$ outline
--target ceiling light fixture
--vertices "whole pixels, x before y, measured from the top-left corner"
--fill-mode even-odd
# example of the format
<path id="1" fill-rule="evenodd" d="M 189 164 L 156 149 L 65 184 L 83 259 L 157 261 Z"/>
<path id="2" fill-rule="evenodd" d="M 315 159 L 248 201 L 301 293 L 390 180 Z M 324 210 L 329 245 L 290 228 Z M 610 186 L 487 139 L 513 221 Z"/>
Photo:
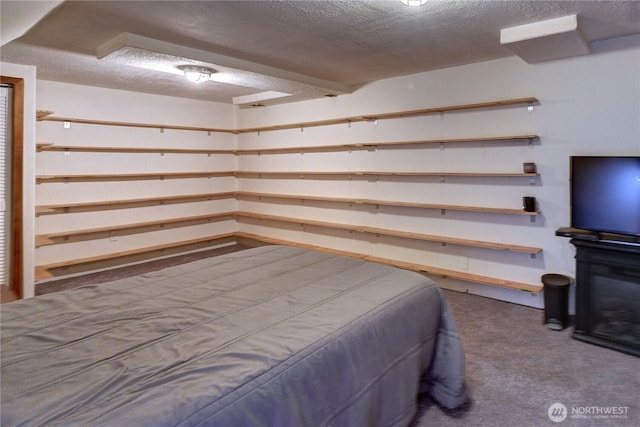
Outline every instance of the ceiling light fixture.
<path id="1" fill-rule="evenodd" d="M 428 0 L 400 0 L 404 5 L 412 7 L 422 6 L 422 5 L 426 4 Z"/>
<path id="2" fill-rule="evenodd" d="M 209 68 L 197 66 L 189 65 L 185 65 L 183 66 L 178 66 L 178 69 L 180 69 L 188 80 L 195 83 L 203 83 L 207 81 L 211 78 L 211 74 L 215 73 L 215 71 Z"/>

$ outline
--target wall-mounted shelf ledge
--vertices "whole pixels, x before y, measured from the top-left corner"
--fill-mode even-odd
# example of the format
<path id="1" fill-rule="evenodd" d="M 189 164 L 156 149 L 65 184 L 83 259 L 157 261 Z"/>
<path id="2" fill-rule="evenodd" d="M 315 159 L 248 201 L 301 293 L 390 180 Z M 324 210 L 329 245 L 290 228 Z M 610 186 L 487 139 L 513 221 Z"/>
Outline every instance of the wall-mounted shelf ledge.
<path id="1" fill-rule="evenodd" d="M 192 246 L 203 245 L 206 247 L 229 240 L 234 238 L 234 233 L 224 233 L 226 234 L 213 235 L 195 239 L 186 240 L 139 248 L 131 250 L 108 253 L 95 256 L 57 262 L 40 265 L 35 267 L 35 281 L 41 281 L 61 275 L 76 272 L 82 272 L 90 269 L 92 265 L 105 261 L 112 265 L 119 265 L 124 264 L 128 260 L 142 256 L 142 260 L 157 252 L 157 256 L 165 254 L 173 249 L 177 249 L 179 254 L 185 247 Z"/>
<path id="2" fill-rule="evenodd" d="M 448 210 L 499 214 L 520 215 L 532 216 L 541 214 L 540 209 L 533 212 L 528 212 L 521 209 L 487 207 L 441 204 L 436 204 L 382 200 L 368 199 L 355 199 L 351 198 L 329 197 L 300 195 L 278 194 L 241 191 L 235 193 L 237 198 L 242 199 L 252 198 L 279 199 L 306 201 L 333 202 L 341 203 L 396 207 L 401 207 L 427 209 L 432 209 L 444 211 Z"/>
<path id="3" fill-rule="evenodd" d="M 116 225 L 89 229 L 74 230 L 36 235 L 36 247 L 78 241 L 90 240 L 102 238 L 111 238 L 115 236 L 121 236 L 165 229 L 188 226 L 235 218 L 236 212 L 223 212 L 211 214 L 167 219 L 120 225 Z"/>
<path id="4" fill-rule="evenodd" d="M 231 177 L 235 176 L 235 171 L 219 171 L 217 172 L 178 172 L 156 173 L 128 174 L 97 174 L 75 175 L 40 175 L 36 177 L 36 184 L 51 183 L 84 182 L 115 181 L 157 180 L 170 179 L 204 178 L 221 177 Z"/>
<path id="5" fill-rule="evenodd" d="M 526 177 L 534 179 L 538 177 L 539 173 L 503 172 L 427 172 L 413 171 L 399 172 L 377 171 L 237 171 L 235 176 L 242 177 L 248 177 L 252 176 L 277 178 L 278 177 L 295 177 L 299 178 L 312 177 L 341 176 L 350 177 L 376 177 L 380 178 L 389 177 L 476 177 L 480 178 L 485 177 L 507 178 L 514 177 Z"/>
<path id="6" fill-rule="evenodd" d="M 247 239 L 272 244 L 287 245 L 300 247 L 334 254 L 342 256 L 346 256 L 398 267 L 413 271 L 419 272 L 424 274 L 460 280 L 468 282 L 522 291 L 534 294 L 540 293 L 543 286 L 520 282 L 507 280 L 452 270 L 439 268 L 415 263 L 411 263 L 349 252 L 336 250 L 322 247 L 284 240 L 243 232 L 236 232 L 235 237 L 242 239 Z"/>
<path id="7" fill-rule="evenodd" d="M 36 215 L 42 215 L 86 212 L 139 207 L 154 206 L 205 201 L 231 198 L 235 198 L 236 192 L 221 192 L 217 193 L 191 194 L 185 195 L 130 199 L 76 203 L 72 203 L 51 205 L 44 205 L 36 206 Z"/>
<path id="8" fill-rule="evenodd" d="M 524 135 L 494 136 L 442 139 L 399 141 L 361 143 L 318 145 L 314 146 L 275 147 L 271 148 L 249 148 L 236 150 L 236 154 L 240 155 L 259 154 L 309 153 L 318 152 L 351 151 L 367 151 L 408 147 L 425 145 L 467 143 L 475 142 L 482 143 L 491 142 L 506 143 L 512 141 L 516 141 L 520 142 L 525 141 L 530 143 L 539 138 L 538 135 L 528 134 Z"/>
<path id="9" fill-rule="evenodd" d="M 519 105 L 532 105 L 540 102 L 534 97 L 521 98 L 466 104 L 445 106 L 395 112 L 371 114 L 323 120 L 300 122 L 287 124 L 237 129 L 229 129 L 157 124 L 139 123 L 60 117 L 52 116 L 53 111 L 38 110 L 36 114 L 37 121 L 65 122 L 83 124 L 113 126 L 165 129 L 237 134 L 294 129 L 302 129 L 312 127 L 342 124 L 349 124 L 357 122 L 373 122 L 380 120 L 401 118 L 468 110 L 498 108 Z"/>
<path id="10" fill-rule="evenodd" d="M 166 153 L 181 154 L 235 154 L 235 150 L 227 149 L 199 149 L 177 148 L 164 148 L 160 147 L 148 148 L 141 147 L 137 148 L 133 147 L 95 146 L 66 146 L 47 143 L 40 143 L 36 145 L 37 152 L 87 152 L 110 153 L 121 153 L 162 154 Z"/>
<path id="11" fill-rule="evenodd" d="M 138 153 L 145 154 L 149 153 L 202 154 L 225 154 L 240 155 L 263 154 L 307 153 L 320 152 L 355 151 L 399 148 L 413 146 L 441 144 L 441 145 L 461 143 L 479 142 L 480 143 L 493 142 L 506 143 L 512 141 L 523 141 L 532 142 L 540 137 L 537 135 L 528 134 L 524 135 L 494 136 L 442 139 L 400 141 L 343 144 L 306 146 L 236 149 L 207 149 L 185 148 L 139 147 L 93 146 L 74 146 L 58 145 L 51 143 L 40 143 L 36 145 L 37 152 L 92 152 L 115 153 Z"/>
<path id="12" fill-rule="evenodd" d="M 261 214 L 239 211 L 237 215 L 239 221 L 248 218 L 286 223 L 298 224 L 304 226 L 311 226 L 344 230 L 355 232 L 377 235 L 381 235 L 393 237 L 400 237 L 409 239 L 441 243 L 473 247 L 496 250 L 518 252 L 530 254 L 538 254 L 542 252 L 540 248 L 483 241 L 425 234 L 372 227 L 312 220 L 279 216 Z"/>
<path id="13" fill-rule="evenodd" d="M 363 205 L 412 208 L 441 210 L 444 214 L 447 210 L 497 214 L 535 216 L 541 214 L 540 210 L 531 212 L 520 209 L 477 206 L 472 206 L 410 202 L 369 199 L 355 199 L 351 198 L 265 193 L 240 191 L 194 194 L 174 196 L 166 196 L 147 198 L 128 199 L 49 205 L 40 205 L 35 207 L 36 216 L 96 211 L 175 204 L 224 199 L 282 199 L 287 200 L 327 202 L 332 203 L 343 203 L 353 205 Z"/>
<path id="14" fill-rule="evenodd" d="M 516 105 L 528 105 L 537 104 L 538 100 L 533 97 L 521 98 L 487 102 L 427 108 L 397 112 L 372 114 L 315 121 L 301 122 L 288 124 L 248 128 L 238 129 L 237 133 L 243 133 L 273 131 L 292 129 L 302 129 L 311 127 L 346 124 L 361 122 L 374 122 L 378 120 L 392 119 L 419 116 L 477 109 L 484 109 L 497 108 Z"/>
<path id="15" fill-rule="evenodd" d="M 63 117 L 58 117 L 52 116 L 53 112 L 47 111 L 37 111 L 37 121 L 66 122 L 80 124 L 111 126 L 129 127 L 176 130 L 187 131 L 197 131 L 221 133 L 228 133 L 235 134 L 239 132 L 229 129 L 215 128 L 191 126 L 160 124 L 139 123 L 131 122 L 112 121 Z"/>
<path id="16" fill-rule="evenodd" d="M 308 178 L 340 176 L 350 179 L 357 177 L 383 178 L 388 177 L 480 177 L 506 178 L 527 177 L 534 180 L 540 175 L 536 173 L 462 172 L 409 172 L 361 171 L 219 171 L 215 172 L 177 172 L 130 174 L 99 174 L 65 175 L 40 175 L 36 177 L 36 184 L 53 183 L 115 181 L 156 180 L 171 179 L 204 178 L 221 177 L 269 177 L 273 178 L 284 177 Z"/>

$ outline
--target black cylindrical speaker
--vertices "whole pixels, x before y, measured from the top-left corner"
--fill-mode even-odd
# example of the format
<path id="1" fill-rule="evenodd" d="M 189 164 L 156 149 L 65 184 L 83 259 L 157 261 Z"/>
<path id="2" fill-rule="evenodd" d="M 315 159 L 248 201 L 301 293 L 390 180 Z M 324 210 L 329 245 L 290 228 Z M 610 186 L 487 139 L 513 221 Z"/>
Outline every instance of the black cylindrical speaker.
<path id="1" fill-rule="evenodd" d="M 527 212 L 535 212 L 536 210 L 536 198 L 534 197 L 529 196 L 525 196 L 522 203 L 523 205 L 523 210 Z"/>
<path id="2" fill-rule="evenodd" d="M 558 331 L 565 329 L 568 325 L 568 315 L 569 297 L 570 279 L 566 276 L 555 274 L 546 274 L 542 276 L 542 280 L 544 287 L 544 323 L 549 329 Z"/>

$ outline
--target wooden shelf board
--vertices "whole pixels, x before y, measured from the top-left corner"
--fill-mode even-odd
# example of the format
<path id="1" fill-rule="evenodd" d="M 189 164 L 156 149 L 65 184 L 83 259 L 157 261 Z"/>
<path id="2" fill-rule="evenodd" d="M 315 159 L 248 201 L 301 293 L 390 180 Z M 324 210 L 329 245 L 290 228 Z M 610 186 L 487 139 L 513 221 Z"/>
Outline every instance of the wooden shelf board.
<path id="1" fill-rule="evenodd" d="M 54 113 L 53 111 L 41 110 L 37 110 L 36 113 L 36 119 L 39 120 L 40 120 Z"/>
<path id="2" fill-rule="evenodd" d="M 471 142 L 497 142 L 520 141 L 529 141 L 540 138 L 538 135 L 521 135 L 477 137 L 442 139 L 400 141 L 367 143 L 337 144 L 310 146 L 280 147 L 245 149 L 207 149 L 185 148 L 142 147 L 89 146 L 72 146 L 58 145 L 51 143 L 38 143 L 36 147 L 38 152 L 52 151 L 57 152 L 92 152 L 115 153 L 157 153 L 162 154 L 166 153 L 185 154 L 231 154 L 236 155 L 259 154 L 294 153 L 368 150 L 391 148 L 406 146 L 426 145 Z"/>
<path id="3" fill-rule="evenodd" d="M 281 147 L 240 149 L 236 150 L 236 154 L 240 155 L 255 154 L 301 153 L 314 152 L 372 150 L 408 146 L 426 145 L 456 143 L 471 142 L 489 142 L 528 141 L 539 139 L 539 135 L 527 135 L 520 135 L 481 137 L 458 138 L 446 139 L 419 140 L 384 142 L 358 143 L 311 146 Z"/>
<path id="4" fill-rule="evenodd" d="M 236 192 L 221 192 L 217 193 L 193 194 L 174 196 L 165 196 L 149 198 L 125 199 L 118 200 L 61 204 L 36 206 L 36 215 L 59 214 L 63 213 L 84 212 L 115 209 L 137 207 L 163 205 L 222 199 L 236 197 Z"/>
<path id="5" fill-rule="evenodd" d="M 93 174 L 71 175 L 42 175 L 36 176 L 36 184 L 60 182 L 89 182 L 112 181 L 158 180 L 169 179 L 203 178 L 220 177 L 231 177 L 235 176 L 235 171 L 221 171 L 217 172 L 178 172 L 156 173 L 128 174 Z"/>
<path id="6" fill-rule="evenodd" d="M 538 103 L 537 99 L 532 97 L 521 98 L 487 102 L 420 109 L 406 111 L 355 116 L 332 119 L 313 121 L 249 128 L 237 129 L 238 134 L 293 129 L 301 129 L 311 127 L 345 124 L 360 122 L 372 122 L 376 120 L 392 119 L 442 113 L 446 112 L 493 108 L 517 105 L 521 105 Z"/>
<path id="7" fill-rule="evenodd" d="M 187 240 L 151 246 L 130 250 L 111 253 L 96 256 L 58 262 L 36 266 L 35 271 L 35 279 L 38 281 L 53 277 L 52 270 L 87 264 L 95 263 L 101 261 L 110 260 L 127 257 L 140 254 L 187 246 L 200 243 L 212 242 L 235 237 L 233 233 L 224 233 L 224 234 L 208 236 L 201 238 Z"/>
<path id="8" fill-rule="evenodd" d="M 90 152 L 113 153 L 147 153 L 156 154 L 170 153 L 177 154 L 235 154 L 236 150 L 216 149 L 198 149 L 176 148 L 164 148 L 160 147 L 150 148 L 137 147 L 89 146 L 65 146 L 46 143 L 39 143 L 37 146 L 37 152 L 51 151 L 58 152 Z"/>
<path id="9" fill-rule="evenodd" d="M 101 120 L 87 119 L 61 117 L 55 117 L 50 115 L 38 117 L 38 121 L 67 122 L 71 123 L 109 126 L 132 127 L 143 128 L 164 129 L 188 131 L 199 131 L 219 133 L 229 133 L 234 134 L 238 133 L 237 131 L 230 129 L 188 126 L 161 124 L 138 123 L 132 122 L 110 121 Z"/>
<path id="10" fill-rule="evenodd" d="M 229 217 L 235 217 L 236 212 L 221 212 L 221 213 L 166 219 L 128 224 L 88 229 L 74 230 L 36 235 L 36 247 L 71 241 L 72 238 L 81 239 L 87 239 L 96 238 L 95 235 L 109 235 L 115 232 L 118 236 L 128 234 L 133 234 L 143 232 L 149 228 L 158 228 L 163 229 L 181 226 L 187 223 L 194 223 L 203 222 L 214 220 L 220 220 Z"/>
<path id="11" fill-rule="evenodd" d="M 261 241 L 267 243 L 300 247 L 334 254 L 342 256 L 347 256 L 397 267 L 430 275 L 461 280 L 474 283 L 511 289 L 528 292 L 536 294 L 542 290 L 542 286 L 478 275 L 419 264 L 400 261 L 337 250 L 311 245 L 277 239 L 244 232 L 236 232 L 235 235 L 237 237 Z"/>
<path id="12" fill-rule="evenodd" d="M 36 266 L 36 280 L 40 281 L 54 276 L 53 271 L 79 265 L 89 264 L 101 261 L 127 257 L 134 255 L 184 246 L 197 243 L 233 238 L 237 240 L 247 239 L 267 243 L 293 246 L 316 250 L 342 256 L 346 256 L 394 266 L 422 273 L 492 286 L 495 286 L 534 293 L 542 291 L 542 286 L 506 280 L 451 270 L 443 269 L 414 263 L 410 263 L 394 260 L 316 246 L 273 238 L 245 232 L 234 232 L 223 234 L 153 246 L 83 258 L 52 263 Z"/>
<path id="13" fill-rule="evenodd" d="M 239 211 L 237 213 L 238 219 L 247 218 L 297 224 L 309 226 L 346 230 L 356 232 L 405 238 L 426 241 L 465 246 L 496 250 L 518 252 L 530 254 L 537 254 L 542 252 L 541 248 L 519 245 L 515 245 L 459 238 L 418 233 L 371 227 L 312 220 L 261 214 Z"/>
<path id="14" fill-rule="evenodd" d="M 242 199 L 252 198 L 279 199 L 307 201 L 332 202 L 363 205 L 417 208 L 423 209 L 448 210 L 530 216 L 540 215 L 541 211 L 529 212 L 518 209 L 471 206 L 421 203 L 370 199 L 359 199 L 332 197 L 264 193 L 241 191 L 156 197 L 150 198 L 126 199 L 118 200 L 75 203 L 36 206 L 36 215 L 60 214 L 64 213 L 83 212 L 158 205 L 184 203 L 190 202 L 231 198 Z"/>
<path id="15" fill-rule="evenodd" d="M 294 129 L 342 124 L 348 124 L 356 122 L 372 122 L 378 120 L 401 118 L 433 114 L 440 114 L 446 112 L 496 108 L 518 105 L 536 104 L 540 102 L 534 97 L 519 98 L 458 105 L 454 105 L 395 112 L 362 115 L 314 121 L 310 121 L 277 125 L 236 129 L 230 129 L 184 126 L 159 124 L 138 123 L 59 117 L 52 116 L 53 112 L 47 111 L 38 111 L 37 116 L 37 121 L 68 122 L 72 123 L 98 125 L 164 129 L 213 132 L 237 134 Z"/>
<path id="16" fill-rule="evenodd" d="M 239 191 L 235 193 L 237 198 L 264 198 L 309 201 L 338 202 L 339 203 L 358 204 L 380 206 L 417 208 L 440 210 L 449 210 L 475 212 L 493 213 L 498 214 L 523 215 L 531 216 L 540 215 L 541 211 L 528 212 L 521 209 L 500 208 L 488 207 L 422 203 L 367 199 L 359 199 L 332 197 L 280 194 Z"/>
<path id="17" fill-rule="evenodd" d="M 503 177 L 507 178 L 512 177 L 523 177 L 534 178 L 540 175 L 536 173 L 507 172 L 505 173 L 499 172 L 428 172 L 412 171 L 400 172 L 378 171 L 237 171 L 235 176 L 297 176 L 301 177 L 312 176 L 347 176 L 351 177 L 356 176 L 389 177 L 439 177 Z"/>

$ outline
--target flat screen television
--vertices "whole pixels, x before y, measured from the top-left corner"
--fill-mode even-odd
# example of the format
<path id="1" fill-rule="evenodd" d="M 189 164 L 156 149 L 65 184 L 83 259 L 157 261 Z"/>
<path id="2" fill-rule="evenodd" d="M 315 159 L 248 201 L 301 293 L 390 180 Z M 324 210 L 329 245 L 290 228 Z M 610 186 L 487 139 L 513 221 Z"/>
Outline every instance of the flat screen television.
<path id="1" fill-rule="evenodd" d="M 570 161 L 571 223 L 571 227 L 598 233 L 609 233 L 628 236 L 640 237 L 640 156 L 619 157 L 609 156 L 573 156 Z"/>

